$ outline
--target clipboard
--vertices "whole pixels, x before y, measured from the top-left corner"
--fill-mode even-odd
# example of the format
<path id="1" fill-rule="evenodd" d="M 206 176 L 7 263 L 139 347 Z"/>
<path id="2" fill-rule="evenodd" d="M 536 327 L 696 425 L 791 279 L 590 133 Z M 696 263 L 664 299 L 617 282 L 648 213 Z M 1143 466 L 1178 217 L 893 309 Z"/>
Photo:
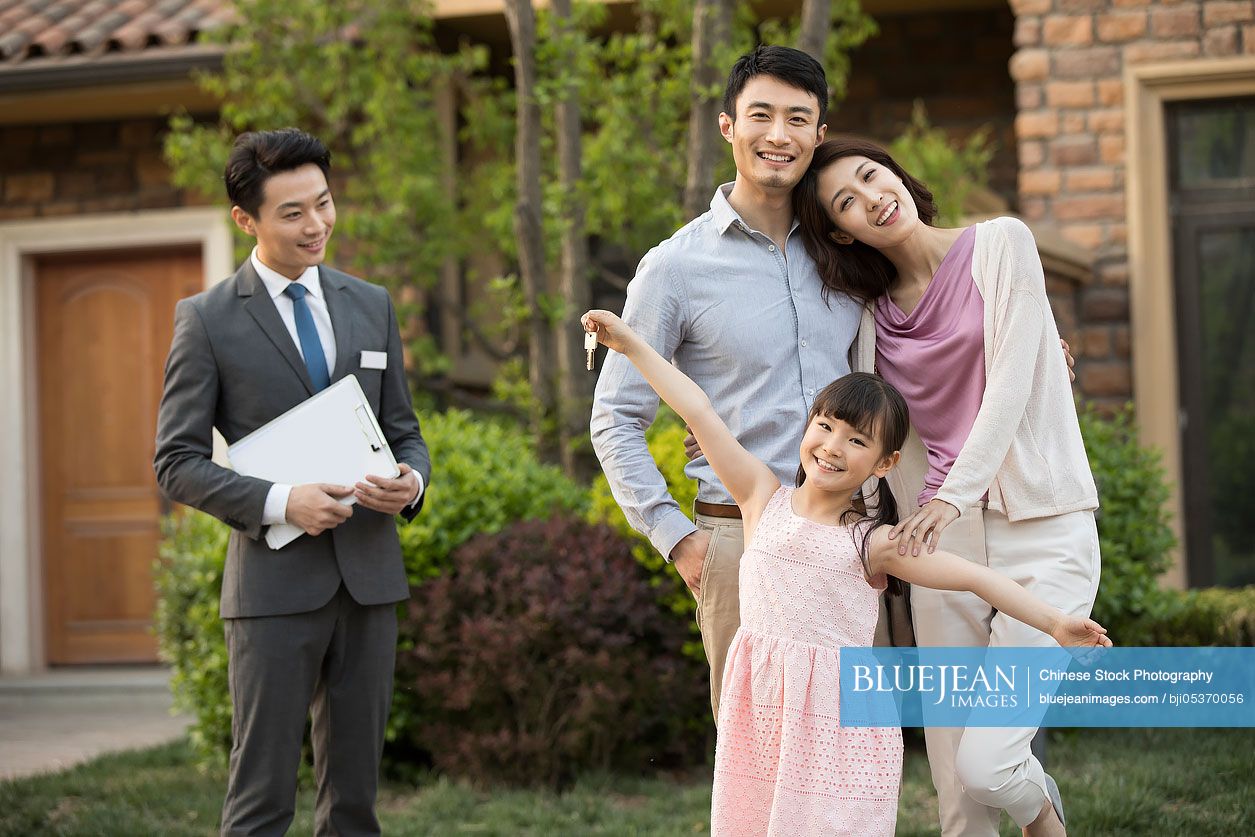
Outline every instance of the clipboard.
<path id="1" fill-rule="evenodd" d="M 351 486 L 368 474 L 397 478 L 400 470 L 357 378 L 350 374 L 229 446 L 227 453 L 233 469 L 238 473 L 284 484 L 329 483 Z M 303 534 L 303 529 L 291 523 L 269 526 L 265 538 L 271 549 L 279 549 Z M 351 495 L 338 501 L 346 505 L 355 504 L 355 496 Z"/>

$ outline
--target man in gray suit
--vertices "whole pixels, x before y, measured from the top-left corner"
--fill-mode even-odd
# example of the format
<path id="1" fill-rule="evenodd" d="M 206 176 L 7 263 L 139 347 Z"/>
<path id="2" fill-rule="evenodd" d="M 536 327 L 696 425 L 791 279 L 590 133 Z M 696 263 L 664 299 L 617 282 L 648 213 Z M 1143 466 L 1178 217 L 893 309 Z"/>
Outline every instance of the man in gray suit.
<path id="1" fill-rule="evenodd" d="M 336 216 L 327 180 L 331 155 L 318 139 L 295 129 L 244 134 L 236 140 L 224 174 L 234 222 L 258 244 L 232 278 L 178 304 L 158 423 L 155 465 L 159 485 L 170 499 L 210 513 L 232 527 L 220 601 L 229 655 L 233 742 L 221 830 L 224 835 L 284 834 L 292 820 L 304 724 L 312 709 L 312 738 L 317 782 L 316 829 L 317 834 L 379 834 L 374 809 L 379 763 L 391 697 L 397 627 L 395 604 L 409 596 L 393 515 L 417 515 L 430 474 L 429 456 L 409 396 L 395 314 L 387 290 L 321 265 Z M 286 486 L 237 474 L 212 462 L 212 428 L 233 443 L 342 377 L 356 374 L 401 468 L 395 480 L 366 474 L 355 486 L 320 484 Z M 279 550 L 270 550 L 263 537 L 266 526 L 287 522 L 307 533 Z M 352 508 L 337 501 L 352 493 L 357 501 Z"/>

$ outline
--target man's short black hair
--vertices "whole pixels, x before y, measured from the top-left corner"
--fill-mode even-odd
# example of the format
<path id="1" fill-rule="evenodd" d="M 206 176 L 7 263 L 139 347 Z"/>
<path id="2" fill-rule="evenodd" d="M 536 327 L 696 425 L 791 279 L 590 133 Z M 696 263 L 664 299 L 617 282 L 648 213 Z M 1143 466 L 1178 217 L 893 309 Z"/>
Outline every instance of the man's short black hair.
<path id="1" fill-rule="evenodd" d="M 771 45 L 759 45 L 753 51 L 742 56 L 734 65 L 729 75 L 723 100 L 723 112 L 735 121 L 737 99 L 751 79 L 758 76 L 769 76 L 785 84 L 813 94 L 819 106 L 817 126 L 825 123 L 828 104 L 828 89 L 825 71 L 820 63 L 806 53 L 793 48 Z"/>
<path id="2" fill-rule="evenodd" d="M 318 166 L 326 177 L 330 169 L 330 152 L 318 138 L 296 128 L 287 128 L 279 130 L 248 132 L 237 137 L 225 167 L 224 178 L 228 197 L 232 204 L 238 206 L 251 216 L 256 217 L 264 198 L 264 183 L 273 175 L 312 163 Z"/>

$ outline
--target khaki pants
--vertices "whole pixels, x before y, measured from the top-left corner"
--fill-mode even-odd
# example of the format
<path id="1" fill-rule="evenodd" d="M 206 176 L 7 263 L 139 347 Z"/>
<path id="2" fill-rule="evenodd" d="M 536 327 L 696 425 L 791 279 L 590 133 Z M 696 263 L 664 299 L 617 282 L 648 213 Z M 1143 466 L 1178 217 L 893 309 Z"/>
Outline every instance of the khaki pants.
<path id="1" fill-rule="evenodd" d="M 741 558 L 744 551 L 744 531 L 740 519 L 716 518 L 698 514 L 695 521 L 699 529 L 710 532 L 711 538 L 702 569 L 696 616 L 710 670 L 711 701 L 712 713 L 717 721 L 722 681 L 728 650 L 740 623 L 739 600 L 739 571 Z"/>
<path id="2" fill-rule="evenodd" d="M 925 735 L 932 778 L 938 794 L 940 827 L 945 837 L 996 837 L 1002 809 L 1022 828 L 1036 819 L 1047 797 L 1043 767 L 1029 749 L 1035 728 L 925 728 Z M 1011 522 L 1001 513 L 976 506 L 963 512 L 942 534 L 939 547 L 989 567 L 1018 582 L 1035 595 L 1068 614 L 1089 616 L 1096 594 L 1100 568 L 1098 540 L 1093 512 L 1083 511 L 1046 518 Z M 913 585 L 910 592 L 918 646 L 979 646 L 1052 647 L 1052 638 L 995 610 L 973 593 L 935 590 Z"/>

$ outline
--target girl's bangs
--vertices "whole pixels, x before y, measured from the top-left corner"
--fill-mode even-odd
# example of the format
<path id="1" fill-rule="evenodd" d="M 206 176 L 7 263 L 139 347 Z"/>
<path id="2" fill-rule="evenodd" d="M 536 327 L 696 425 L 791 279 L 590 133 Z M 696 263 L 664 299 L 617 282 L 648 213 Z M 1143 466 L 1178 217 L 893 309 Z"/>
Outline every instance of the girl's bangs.
<path id="1" fill-rule="evenodd" d="M 813 416 L 824 416 L 844 422 L 873 439 L 878 439 L 888 408 L 883 397 L 870 387 L 856 388 L 863 390 L 855 392 L 840 392 L 835 384 L 823 389 L 812 406 Z"/>
<path id="2" fill-rule="evenodd" d="M 866 373 L 851 373 L 831 383 L 818 394 L 812 406 L 811 417 L 823 415 L 846 423 L 879 443 L 887 451 L 898 450 L 904 442 L 909 423 L 905 402 L 894 388 L 877 375 Z"/>

